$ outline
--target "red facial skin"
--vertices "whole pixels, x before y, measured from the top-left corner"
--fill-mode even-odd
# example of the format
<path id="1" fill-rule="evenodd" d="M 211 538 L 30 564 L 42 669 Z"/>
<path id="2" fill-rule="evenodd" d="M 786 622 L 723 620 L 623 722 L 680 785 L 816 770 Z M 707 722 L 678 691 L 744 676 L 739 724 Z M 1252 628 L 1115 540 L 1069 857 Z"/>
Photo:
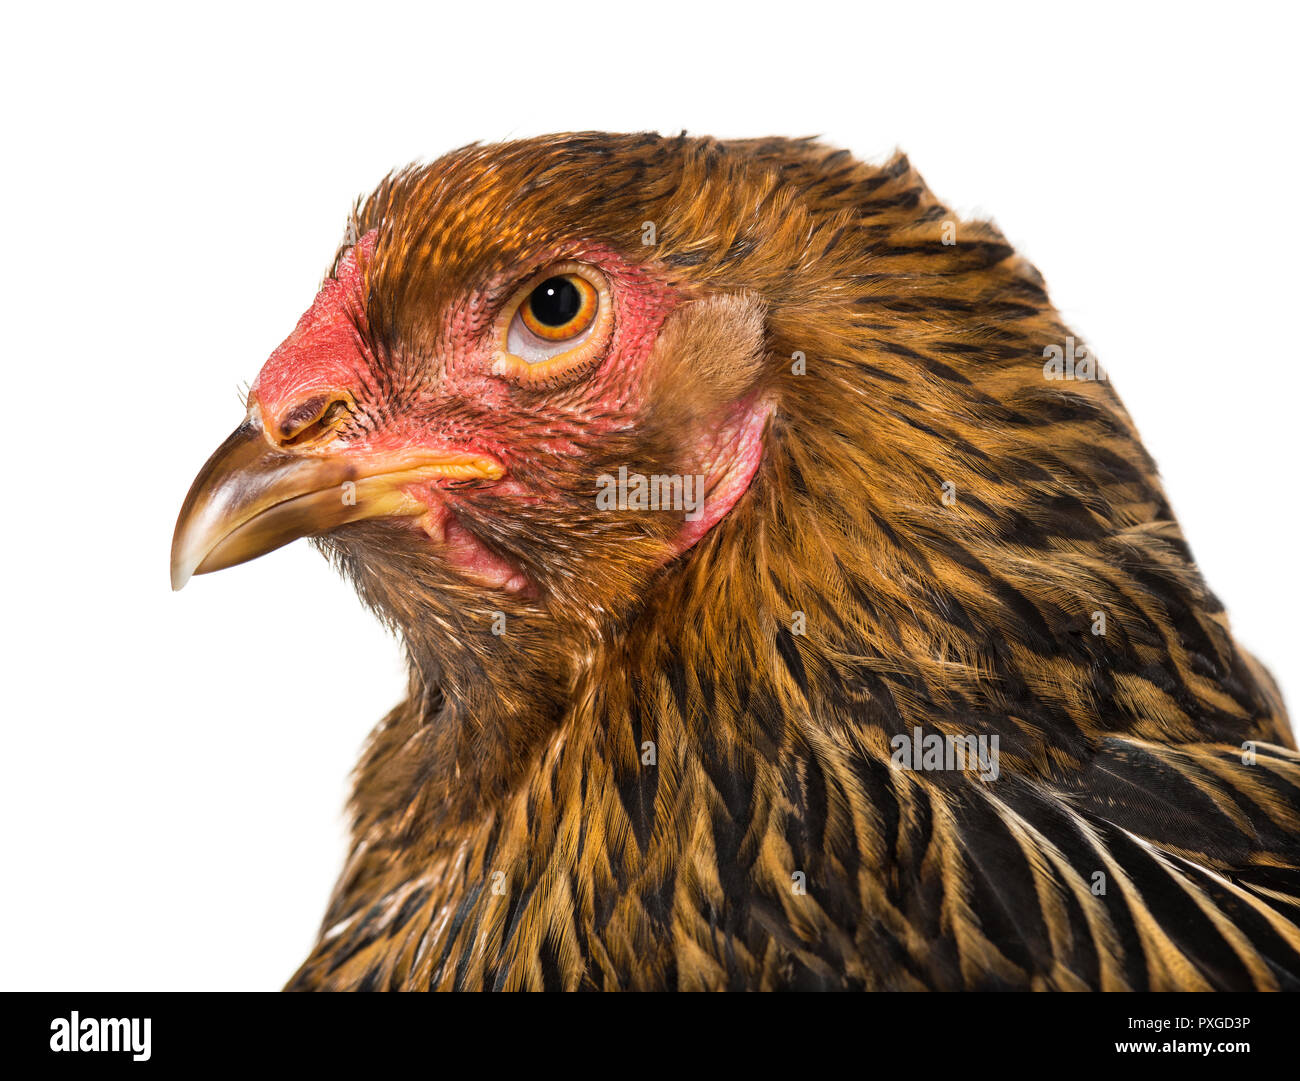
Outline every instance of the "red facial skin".
<path id="1" fill-rule="evenodd" d="M 365 330 L 365 269 L 378 237 L 372 230 L 347 253 L 287 339 L 270 355 L 250 391 L 250 408 L 259 412 L 265 431 L 280 440 L 312 418 L 312 404 L 346 393 L 366 416 L 383 415 L 383 423 L 344 426 L 332 440 L 297 450 L 306 454 L 346 454 L 364 468 L 367 459 L 409 448 L 488 455 L 505 467 L 505 475 L 485 488 L 517 500 L 545 499 L 546 492 L 527 492 L 512 475 L 511 467 L 536 454 L 563 455 L 578 453 L 575 436 L 588 443 L 602 434 L 630 426 L 643 406 L 643 373 L 663 321 L 684 299 L 678 291 L 606 247 L 587 245 L 550 253 L 535 266 L 493 282 L 452 307 L 441 324 L 436 358 L 423 361 L 421 377 L 404 387 L 401 403 L 385 402 Z M 613 330 L 599 362 L 552 387 L 525 386 L 491 370 L 501 346 L 500 312 L 527 273 L 562 260 L 577 260 L 598 267 L 608 280 L 614 308 Z M 761 435 L 770 406 L 746 401 L 699 438 L 693 456 L 707 476 L 708 496 L 701 519 L 683 522 L 673 554 L 685 552 L 721 520 L 747 488 L 761 460 Z M 449 566 L 481 585 L 523 593 L 530 585 L 517 570 L 479 543 L 455 518 L 454 491 L 442 482 L 411 486 L 406 491 L 429 509 L 419 522 Z"/>
<path id="2" fill-rule="evenodd" d="M 309 309 L 300 318 L 293 331 L 269 357 L 250 390 L 250 404 L 259 409 L 265 430 L 275 436 L 287 416 L 302 403 L 337 389 L 364 386 L 369 379 L 370 361 L 358 336 L 354 314 L 363 310 L 362 273 L 358 265 L 358 248 L 366 257 L 373 251 L 375 239 L 373 232 L 342 260 L 336 277 L 326 280 Z"/>

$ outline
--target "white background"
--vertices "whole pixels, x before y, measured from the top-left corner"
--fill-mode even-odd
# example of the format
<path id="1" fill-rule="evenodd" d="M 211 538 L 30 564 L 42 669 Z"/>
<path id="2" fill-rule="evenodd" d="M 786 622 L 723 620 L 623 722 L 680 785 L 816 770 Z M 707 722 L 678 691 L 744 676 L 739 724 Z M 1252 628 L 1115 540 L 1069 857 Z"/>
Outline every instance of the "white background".
<path id="1" fill-rule="evenodd" d="M 400 651 L 305 542 L 170 593 L 167 556 L 175 515 L 196 469 L 241 417 L 237 393 L 310 302 L 353 200 L 394 166 L 478 140 L 587 128 L 745 135 L 817 133 L 871 160 L 905 148 L 939 196 L 960 212 L 991 215 L 1043 272 L 1067 320 L 1095 346 L 1155 455 L 1194 551 L 1243 639 L 1278 675 L 1296 708 L 1295 446 L 1297 249 L 1295 26 L 1249 5 L 1143 12 L 1135 4 L 1085 4 L 1074 17 L 1045 6 L 738 5 L 726 15 L 703 4 L 556 2 L 391 6 L 360 1 L 344 6 L 205 5 L 205 10 L 70 8 L 35 17 L 32 3 L 6 13 L 1 174 L 6 222 L 0 268 L 4 381 L 4 629 L 0 753 L 0 987 L 36 989 L 277 988 L 307 953 L 343 855 L 346 779 L 368 730 L 403 694 Z"/>

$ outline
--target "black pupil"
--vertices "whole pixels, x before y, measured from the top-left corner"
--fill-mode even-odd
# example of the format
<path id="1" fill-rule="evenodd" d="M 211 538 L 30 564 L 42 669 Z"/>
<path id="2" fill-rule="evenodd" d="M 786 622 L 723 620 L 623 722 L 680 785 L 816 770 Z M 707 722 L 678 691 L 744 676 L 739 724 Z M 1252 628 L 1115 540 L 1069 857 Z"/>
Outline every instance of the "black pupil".
<path id="1" fill-rule="evenodd" d="M 578 313 L 581 307 L 581 297 L 578 289 L 571 281 L 564 277 L 553 277 L 540 284 L 532 293 L 529 301 L 532 313 L 539 322 L 547 326 L 556 327 L 562 326 L 572 320 Z"/>

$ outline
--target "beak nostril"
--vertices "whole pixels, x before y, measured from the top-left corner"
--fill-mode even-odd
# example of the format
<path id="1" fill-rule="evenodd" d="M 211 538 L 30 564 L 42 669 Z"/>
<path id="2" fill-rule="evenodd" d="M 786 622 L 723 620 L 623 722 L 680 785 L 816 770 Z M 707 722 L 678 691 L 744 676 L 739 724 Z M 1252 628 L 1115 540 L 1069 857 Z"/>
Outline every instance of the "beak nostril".
<path id="1" fill-rule="evenodd" d="M 276 442 L 283 448 L 293 448 L 319 441 L 339 427 L 351 414 L 353 406 L 349 397 L 335 393 L 310 398 L 290 408 L 284 415 L 277 426 Z"/>

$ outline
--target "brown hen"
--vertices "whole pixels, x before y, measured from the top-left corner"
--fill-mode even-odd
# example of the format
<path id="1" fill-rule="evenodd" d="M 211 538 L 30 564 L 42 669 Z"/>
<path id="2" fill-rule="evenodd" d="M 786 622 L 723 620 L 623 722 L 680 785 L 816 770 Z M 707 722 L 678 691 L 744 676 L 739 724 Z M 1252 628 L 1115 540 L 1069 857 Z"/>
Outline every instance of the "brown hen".
<path id="1" fill-rule="evenodd" d="M 1300 986 L 1300 762 L 1275 685 L 1239 645 L 1199 573 L 1134 428 L 1109 383 L 1051 306 L 1040 278 L 991 225 L 956 220 L 901 155 L 879 168 L 810 141 L 741 141 L 586 133 L 467 148 L 392 176 L 358 209 L 319 298 L 253 385 L 247 420 L 201 472 L 177 526 L 174 583 L 311 534 L 409 650 L 410 696 L 379 725 L 356 775 L 354 844 L 314 950 L 290 984 L 294 989 L 519 988 L 1295 988 Z"/>

